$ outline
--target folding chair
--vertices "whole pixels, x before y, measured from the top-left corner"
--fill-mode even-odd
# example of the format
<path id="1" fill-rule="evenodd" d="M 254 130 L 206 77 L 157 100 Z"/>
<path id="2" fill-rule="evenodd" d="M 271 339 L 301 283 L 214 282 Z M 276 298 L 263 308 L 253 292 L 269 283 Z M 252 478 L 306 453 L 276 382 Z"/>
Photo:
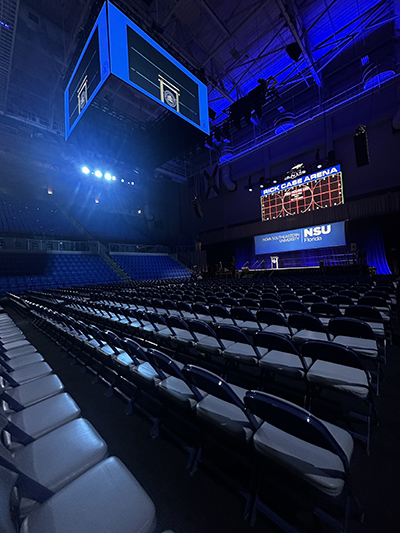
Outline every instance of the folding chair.
<path id="1" fill-rule="evenodd" d="M 351 488 L 350 463 L 354 446 L 351 435 L 344 430 L 320 419 L 294 404 L 266 393 L 257 391 L 248 391 L 243 401 L 251 413 L 263 421 L 253 438 L 253 443 L 257 458 L 252 493 L 250 516 L 251 522 L 255 522 L 257 510 L 262 512 L 283 530 L 293 532 L 298 530 L 290 523 L 268 506 L 268 502 L 263 502 L 258 495 L 258 488 L 262 481 L 263 471 L 266 467 L 269 474 L 267 483 L 279 490 L 282 486 L 289 504 L 291 498 L 308 510 L 311 506 L 313 514 L 340 531 L 347 531 L 352 510 L 357 510 L 357 517 L 359 513 Z M 343 517 L 339 520 L 336 516 L 337 508 L 341 503 L 343 507 Z M 273 478 L 274 469 L 278 471 Z M 332 507 L 334 512 L 330 513 Z"/>
<path id="2" fill-rule="evenodd" d="M 361 401 L 367 405 L 367 415 L 349 412 L 349 416 L 366 422 L 367 426 L 366 436 L 353 433 L 352 434 L 365 442 L 368 455 L 370 450 L 370 437 L 371 415 L 373 410 L 376 418 L 376 413 L 370 374 L 366 369 L 358 355 L 353 350 L 333 342 L 311 341 L 302 345 L 302 353 L 304 357 L 310 358 L 312 362 L 305 378 L 310 385 L 309 409 L 311 406 L 311 400 L 314 396 L 319 398 L 325 389 L 330 389 L 336 392 Z"/>
<path id="3" fill-rule="evenodd" d="M 36 504 L 36 509 L 28 515 L 19 527 L 21 512 L 20 502 L 16 498 L 16 489 L 20 499 L 25 495 L 26 489 L 20 475 L 0 466 L 0 489 L 3 496 L 2 507 L 3 511 L 2 524 L 4 533 L 42 533 L 46 531 L 56 531 L 60 533 L 108 533 L 112 531 L 132 531 L 144 533 L 153 533 L 156 526 L 155 509 L 152 501 L 134 477 L 118 458 L 110 457 L 100 462 L 75 479 L 55 494 L 50 491 L 35 495 L 40 503 Z"/>
<path id="4" fill-rule="evenodd" d="M 309 340 L 330 340 L 328 330 L 317 317 L 310 314 L 302 313 L 293 313 L 288 317 L 288 322 L 292 328 L 298 330 L 292 337 L 293 342 L 301 344 Z"/>

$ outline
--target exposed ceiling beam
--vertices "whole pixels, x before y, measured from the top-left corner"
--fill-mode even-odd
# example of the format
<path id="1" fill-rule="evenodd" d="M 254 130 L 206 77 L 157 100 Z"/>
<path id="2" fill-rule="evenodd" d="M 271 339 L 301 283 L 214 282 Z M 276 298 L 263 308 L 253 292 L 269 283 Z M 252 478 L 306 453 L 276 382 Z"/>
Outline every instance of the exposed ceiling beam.
<path id="1" fill-rule="evenodd" d="M 203 68 L 207 62 L 211 60 L 218 52 L 231 38 L 235 36 L 235 34 L 257 14 L 259 10 L 265 7 L 265 2 L 262 0 L 253 10 L 249 12 L 249 14 L 245 17 L 240 25 L 232 32 L 221 41 L 210 53 L 205 59 L 202 64 Z"/>
<path id="2" fill-rule="evenodd" d="M 314 66 L 313 58 L 308 52 L 298 32 L 295 22 L 290 14 L 287 9 L 282 0 L 277 0 L 277 3 L 282 14 L 295 40 L 299 46 L 303 55 L 303 57 L 312 75 L 317 86 L 322 87 L 323 85 L 321 79 Z"/>

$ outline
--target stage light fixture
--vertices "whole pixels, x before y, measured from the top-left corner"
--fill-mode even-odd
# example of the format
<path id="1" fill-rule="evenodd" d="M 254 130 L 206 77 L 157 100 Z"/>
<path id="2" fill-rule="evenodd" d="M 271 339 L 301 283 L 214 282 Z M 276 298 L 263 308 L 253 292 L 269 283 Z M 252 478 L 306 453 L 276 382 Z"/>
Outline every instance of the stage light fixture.
<path id="1" fill-rule="evenodd" d="M 125 180 L 123 179 L 121 179 L 121 183 L 124 183 Z"/>
<path id="2" fill-rule="evenodd" d="M 139 209 L 138 212 L 139 216 L 142 212 L 141 209 Z"/>
<path id="3" fill-rule="evenodd" d="M 116 177 L 114 176 L 112 176 L 112 180 L 115 181 L 116 181 Z"/>
<path id="4" fill-rule="evenodd" d="M 319 163 L 317 166 L 317 169 L 321 169 L 323 165 Z"/>
<path id="5" fill-rule="evenodd" d="M 97 178 L 101 178 L 103 175 L 101 171 L 100 170 L 96 170 L 95 173 L 94 173 Z"/>
<path id="6" fill-rule="evenodd" d="M 107 172 L 104 176 L 107 181 L 110 181 L 112 179 L 111 174 Z"/>
<path id="7" fill-rule="evenodd" d="M 90 173 L 90 169 L 86 166 L 83 166 L 82 169 L 81 169 L 83 173 L 87 175 L 88 174 Z"/>

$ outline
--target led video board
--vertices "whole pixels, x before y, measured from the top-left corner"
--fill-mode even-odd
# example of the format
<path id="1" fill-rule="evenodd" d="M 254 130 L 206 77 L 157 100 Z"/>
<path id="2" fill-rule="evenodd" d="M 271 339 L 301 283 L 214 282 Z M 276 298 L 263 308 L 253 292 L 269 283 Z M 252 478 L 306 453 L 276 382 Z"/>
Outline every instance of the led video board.
<path id="1" fill-rule="evenodd" d="M 267 234 L 254 237 L 255 251 L 255 255 L 275 253 L 331 247 L 342 246 L 346 245 L 345 228 L 345 222 L 339 222 L 325 225 L 301 228 L 282 232 Z"/>
<path id="2" fill-rule="evenodd" d="M 103 6 L 78 61 L 64 94 L 65 106 L 65 138 L 67 139 L 100 89 L 111 74 L 119 78 L 207 134 L 209 134 L 208 102 L 207 87 L 111 3 L 107 1 Z M 136 97 L 132 91 L 132 100 Z"/>
<path id="3" fill-rule="evenodd" d="M 208 107 L 207 87 L 184 67 L 180 63 L 112 4 L 108 1 L 108 11 L 111 67 L 112 73 L 130 85 L 208 134 L 209 130 Z"/>
<path id="4" fill-rule="evenodd" d="M 336 166 L 321 170 L 312 174 L 304 176 L 299 176 L 293 179 L 265 189 L 261 193 L 261 207 L 262 221 L 266 221 L 282 217 L 296 215 L 310 211 L 339 205 L 344 203 L 341 165 Z"/>
<path id="5" fill-rule="evenodd" d="M 86 43 L 71 77 L 64 94 L 65 112 L 65 138 L 67 139 L 100 89 L 110 74 L 110 67 L 108 47 L 107 14 L 106 4 L 104 4 Z"/>

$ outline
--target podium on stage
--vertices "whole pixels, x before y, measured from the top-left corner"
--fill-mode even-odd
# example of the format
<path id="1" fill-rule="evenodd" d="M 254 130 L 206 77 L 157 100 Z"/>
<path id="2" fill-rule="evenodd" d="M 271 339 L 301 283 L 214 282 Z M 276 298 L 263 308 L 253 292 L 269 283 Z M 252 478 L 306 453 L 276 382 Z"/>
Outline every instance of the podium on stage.
<path id="1" fill-rule="evenodd" d="M 271 268 L 274 269 L 279 269 L 279 257 L 277 256 L 270 256 L 271 264 Z"/>

